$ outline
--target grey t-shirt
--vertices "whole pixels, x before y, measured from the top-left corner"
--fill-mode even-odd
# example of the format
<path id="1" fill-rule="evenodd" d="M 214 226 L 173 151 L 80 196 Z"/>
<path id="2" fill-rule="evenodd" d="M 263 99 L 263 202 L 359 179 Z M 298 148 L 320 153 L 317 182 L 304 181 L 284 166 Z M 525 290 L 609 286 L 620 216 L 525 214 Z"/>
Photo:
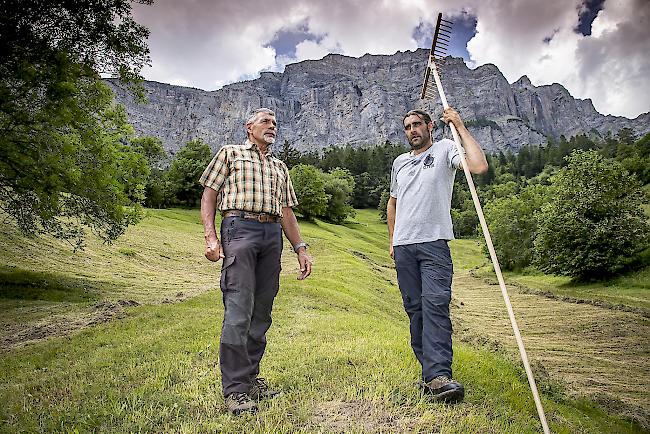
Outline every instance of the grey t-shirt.
<path id="1" fill-rule="evenodd" d="M 461 160 L 454 142 L 447 138 L 434 143 L 430 148 L 416 156 L 410 152 L 402 154 L 394 160 L 391 173 L 390 195 L 396 199 L 396 216 L 393 237 L 394 246 L 434 241 L 440 239 L 450 240 L 454 238 L 450 211 L 454 180 L 456 169 L 461 167 Z"/>

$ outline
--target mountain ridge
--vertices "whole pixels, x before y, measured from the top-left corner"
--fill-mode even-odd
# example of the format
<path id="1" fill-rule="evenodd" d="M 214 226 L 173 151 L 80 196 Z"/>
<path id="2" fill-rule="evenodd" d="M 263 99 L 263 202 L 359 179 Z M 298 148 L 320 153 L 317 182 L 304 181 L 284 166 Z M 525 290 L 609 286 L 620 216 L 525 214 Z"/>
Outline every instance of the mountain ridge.
<path id="1" fill-rule="evenodd" d="M 125 105 L 129 120 L 139 135 L 153 135 L 161 138 L 166 149 L 173 154 L 190 139 L 201 138 L 215 150 L 225 144 L 239 143 L 245 139 L 243 121 L 252 109 L 265 106 L 275 110 L 279 120 L 278 144 L 287 141 L 298 150 L 321 150 L 332 145 L 350 144 L 354 146 L 371 145 L 386 142 L 405 143 L 401 123 L 403 113 L 417 107 L 439 114 L 443 110 L 439 102 L 419 99 L 421 83 L 428 57 L 428 50 L 420 49 L 414 51 L 399 51 L 392 55 L 365 55 L 357 58 L 331 53 L 319 60 L 308 60 L 286 65 L 284 72 L 262 72 L 259 78 L 229 84 L 218 90 L 210 91 L 150 81 L 143 82 L 149 104 L 137 104 L 123 85 L 112 79 L 106 80 L 115 93 L 117 102 Z M 650 111 L 633 119 L 597 113 L 590 99 L 575 99 L 561 83 L 534 86 L 526 74 L 510 84 L 495 64 L 486 64 L 470 70 L 461 58 L 446 57 L 443 61 L 442 79 L 450 104 L 458 110 L 472 133 L 487 152 L 508 151 L 516 152 L 525 144 L 544 144 L 550 138 L 555 140 L 580 134 L 602 139 L 609 131 L 614 134 L 622 128 L 632 128 L 638 136 L 650 132 Z M 442 133 L 440 127 L 435 134 L 439 138 Z"/>

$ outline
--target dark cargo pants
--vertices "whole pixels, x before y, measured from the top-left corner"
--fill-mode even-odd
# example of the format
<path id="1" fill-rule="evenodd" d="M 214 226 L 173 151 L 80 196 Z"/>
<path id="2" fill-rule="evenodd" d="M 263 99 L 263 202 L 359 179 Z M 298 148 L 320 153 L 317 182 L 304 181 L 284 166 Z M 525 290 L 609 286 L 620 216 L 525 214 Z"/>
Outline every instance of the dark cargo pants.
<path id="1" fill-rule="evenodd" d="M 223 219 L 221 226 L 221 237 L 224 254 L 220 285 L 223 293 L 224 313 L 220 345 L 220 364 L 224 397 L 235 392 L 249 392 L 251 382 L 259 373 L 259 365 L 266 347 L 266 333 L 272 322 L 271 313 L 274 299 L 279 289 L 279 275 L 281 267 L 282 232 L 280 223 L 262 223 L 237 217 L 228 217 Z"/>
<path id="2" fill-rule="evenodd" d="M 452 349 L 452 327 L 449 311 L 453 268 L 450 251 L 446 239 L 435 241 L 394 247 L 394 256 L 399 286 L 405 310 L 410 320 L 411 345 L 416 356 L 422 367 L 423 380 L 427 382 L 436 377 L 442 375 L 452 378 L 451 366 L 453 354 Z"/>

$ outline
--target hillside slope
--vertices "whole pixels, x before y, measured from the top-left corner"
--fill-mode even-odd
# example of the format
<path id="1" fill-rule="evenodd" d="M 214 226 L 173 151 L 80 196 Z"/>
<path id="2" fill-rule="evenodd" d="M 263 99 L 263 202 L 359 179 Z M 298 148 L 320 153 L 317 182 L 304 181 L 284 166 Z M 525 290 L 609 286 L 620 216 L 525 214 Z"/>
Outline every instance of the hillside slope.
<path id="1" fill-rule="evenodd" d="M 455 375 L 468 386 L 466 403 L 452 407 L 426 401 L 414 387 L 419 370 L 408 343 L 408 329 L 390 258 L 386 255 L 386 232 L 375 211 L 360 211 L 356 221 L 340 227 L 322 222 L 301 224 L 315 260 L 314 275 L 304 282 L 296 281 L 297 263 L 287 247 L 283 261 L 282 288 L 277 300 L 262 374 L 284 391 L 281 397 L 262 405 L 260 414 L 237 418 L 226 414 L 220 394 L 218 364 L 218 337 L 222 313 L 217 266 L 202 259 L 201 228 L 197 211 L 167 210 L 150 212 L 147 218 L 112 246 L 91 243 L 85 252 L 73 254 L 54 240 L 28 240 L 16 235 L 2 235 L 0 307 L 4 313 L 0 359 L 0 431 L 60 432 L 67 431 L 130 432 L 355 432 L 532 433 L 541 430 L 523 370 L 507 345 L 494 344 L 499 339 L 507 340 L 507 328 L 498 336 L 493 333 L 493 317 L 500 321 L 496 302 L 469 298 L 473 290 L 485 294 L 496 289 L 468 275 L 468 270 L 484 261 L 468 241 L 453 243 L 457 274 L 453 314 L 458 335 L 455 344 Z M 547 366 L 550 378 L 539 369 L 539 362 L 545 363 L 546 340 L 529 308 L 521 310 L 522 330 L 530 352 L 553 433 L 644 432 L 637 426 L 605 411 L 595 403 L 574 397 L 581 394 L 579 386 L 557 384 L 553 365 Z M 11 337 L 18 330 L 26 332 L 87 315 L 101 308 L 120 311 L 104 322 L 80 323 L 77 331 L 54 328 L 40 340 Z M 594 365 L 591 375 L 598 376 L 601 367 Z M 563 325 L 564 316 L 550 320 Z M 592 347 L 589 354 L 596 355 L 599 349 Z"/>

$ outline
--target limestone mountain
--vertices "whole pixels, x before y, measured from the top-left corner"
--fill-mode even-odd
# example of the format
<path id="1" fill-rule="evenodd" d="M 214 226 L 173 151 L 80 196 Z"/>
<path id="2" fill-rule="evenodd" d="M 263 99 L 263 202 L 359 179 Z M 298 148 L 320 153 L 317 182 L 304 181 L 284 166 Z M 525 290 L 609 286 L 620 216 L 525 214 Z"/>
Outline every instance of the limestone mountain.
<path id="1" fill-rule="evenodd" d="M 423 101 L 418 98 L 429 50 L 420 49 L 389 55 L 365 55 L 359 58 L 330 54 L 319 60 L 311 60 L 287 65 L 283 73 L 263 72 L 258 79 L 230 84 L 214 92 L 147 81 L 143 84 L 149 98 L 147 104 L 135 103 L 123 86 L 112 80 L 107 80 L 115 92 L 117 101 L 125 105 L 130 120 L 139 134 L 160 136 L 166 149 L 173 153 L 189 140 L 199 137 L 216 150 L 224 144 L 240 143 L 244 138 L 244 119 L 252 109 L 264 106 L 276 110 L 279 124 L 278 147 L 286 140 L 298 150 L 322 149 L 337 144 L 368 145 L 386 142 L 405 142 L 401 124 L 403 114 L 411 108 L 425 108 L 439 114 L 442 108 L 438 101 Z M 534 87 L 525 75 L 510 85 L 496 66 L 489 64 L 470 70 L 461 58 L 446 57 L 442 78 L 450 105 L 457 108 L 470 130 L 488 152 L 510 149 L 515 152 L 524 144 L 544 144 L 548 138 L 570 137 L 581 133 L 597 137 L 629 127 L 639 135 L 650 131 L 650 113 L 642 114 L 635 119 L 599 114 L 590 100 L 574 99 L 560 83 Z M 440 127 L 436 133 L 444 134 Z"/>

